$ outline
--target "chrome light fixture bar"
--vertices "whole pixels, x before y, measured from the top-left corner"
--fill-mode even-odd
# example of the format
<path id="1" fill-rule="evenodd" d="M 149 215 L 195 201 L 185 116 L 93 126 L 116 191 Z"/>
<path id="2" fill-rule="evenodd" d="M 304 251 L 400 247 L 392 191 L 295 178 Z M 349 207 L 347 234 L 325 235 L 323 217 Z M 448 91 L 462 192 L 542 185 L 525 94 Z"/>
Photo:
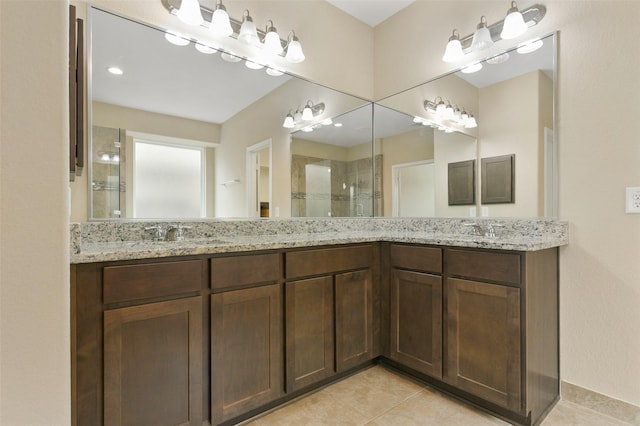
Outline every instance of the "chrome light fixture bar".
<path id="1" fill-rule="evenodd" d="M 292 63 L 297 63 L 301 62 L 305 59 L 300 42 L 297 36 L 289 37 L 293 32 L 289 32 L 286 39 L 282 39 L 275 30 L 272 20 L 267 20 L 268 25 L 264 30 L 257 28 L 253 23 L 253 19 L 249 14 L 248 10 L 244 10 L 242 20 L 236 20 L 227 14 L 221 0 L 217 0 L 215 10 L 199 5 L 203 21 L 195 20 L 191 22 L 201 22 L 195 25 L 204 26 L 210 28 L 213 17 L 216 12 L 226 14 L 231 28 L 231 33 L 227 29 L 222 35 L 228 36 L 250 45 L 257 45 L 262 44 L 268 40 L 268 43 L 277 54 L 285 57 L 286 60 Z M 168 12 L 178 17 L 181 9 L 182 2 L 187 0 L 161 0 L 162 4 Z M 280 49 L 276 49 L 278 41 L 280 44 Z M 253 37 L 253 33 L 257 35 L 257 40 Z M 246 24 L 248 20 L 252 24 Z M 294 51 L 289 53 L 290 48 Z M 263 43 L 258 42 L 263 39 Z M 191 3 L 195 0 L 189 0 Z"/>

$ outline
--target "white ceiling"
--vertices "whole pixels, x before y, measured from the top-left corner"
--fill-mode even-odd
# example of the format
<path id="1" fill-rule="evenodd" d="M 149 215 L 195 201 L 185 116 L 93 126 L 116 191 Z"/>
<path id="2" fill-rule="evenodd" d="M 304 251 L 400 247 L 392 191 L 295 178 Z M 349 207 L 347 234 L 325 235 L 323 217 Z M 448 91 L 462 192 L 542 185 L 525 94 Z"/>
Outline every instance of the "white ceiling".
<path id="1" fill-rule="evenodd" d="M 411 4 L 416 0 L 325 0 L 328 2 L 372 27 L 376 26 L 404 8 Z"/>

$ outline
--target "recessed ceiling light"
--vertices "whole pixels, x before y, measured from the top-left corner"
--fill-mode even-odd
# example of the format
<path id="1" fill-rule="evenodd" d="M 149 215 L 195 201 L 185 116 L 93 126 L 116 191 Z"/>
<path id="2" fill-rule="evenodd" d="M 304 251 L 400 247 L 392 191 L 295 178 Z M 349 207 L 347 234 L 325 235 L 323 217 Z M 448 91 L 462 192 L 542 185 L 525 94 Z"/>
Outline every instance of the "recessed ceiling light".
<path id="1" fill-rule="evenodd" d="M 226 61 L 228 62 L 232 62 L 233 63 L 238 62 L 242 60 L 241 58 L 233 54 L 226 52 L 222 52 L 221 54 L 221 58 Z"/>
<path id="2" fill-rule="evenodd" d="M 106 70 L 112 74 L 117 75 L 123 75 L 123 71 L 121 68 L 113 66 L 114 67 L 110 67 Z"/>
<path id="3" fill-rule="evenodd" d="M 524 54 L 533 52 L 537 50 L 541 47 L 543 46 L 543 41 L 540 39 L 536 39 L 531 41 L 530 41 L 520 44 L 517 48 L 517 52 L 521 54 Z"/>
<path id="4" fill-rule="evenodd" d="M 480 62 L 476 62 L 461 69 L 461 72 L 467 74 L 474 73 L 482 69 L 482 65 Z"/>
<path id="5" fill-rule="evenodd" d="M 334 123 L 334 126 L 337 127 L 341 127 L 344 125 L 341 123 Z"/>
<path id="6" fill-rule="evenodd" d="M 217 52 L 217 49 L 214 48 L 200 43 L 195 43 L 195 48 L 200 52 L 204 54 L 213 54 Z"/>
<path id="7" fill-rule="evenodd" d="M 185 46 L 189 44 L 190 40 L 187 38 L 181 35 L 174 33 L 168 32 L 166 33 L 165 34 L 165 39 L 172 44 L 178 46 Z"/>
<path id="8" fill-rule="evenodd" d="M 282 71 L 272 68 L 268 67 L 270 68 L 267 68 L 266 72 L 268 75 L 277 77 L 278 76 L 282 76 L 284 73 Z"/>

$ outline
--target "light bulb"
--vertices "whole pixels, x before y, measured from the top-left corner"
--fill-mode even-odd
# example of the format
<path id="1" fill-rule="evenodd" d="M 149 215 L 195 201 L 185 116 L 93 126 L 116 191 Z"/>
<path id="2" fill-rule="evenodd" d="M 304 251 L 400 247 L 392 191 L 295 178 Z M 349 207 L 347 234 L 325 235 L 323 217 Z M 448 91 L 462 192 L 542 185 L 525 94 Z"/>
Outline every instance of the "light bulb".
<path id="1" fill-rule="evenodd" d="M 285 58 L 288 62 L 295 63 L 300 63 L 305 60 L 305 56 L 302 50 L 301 44 L 298 38 L 294 34 L 291 40 L 288 44 L 287 51 Z"/>
<path id="2" fill-rule="evenodd" d="M 112 161 L 115 162 L 119 162 L 120 158 L 118 154 L 114 154 L 112 158 Z"/>
<path id="3" fill-rule="evenodd" d="M 520 13 L 518 9 L 515 1 L 511 1 L 511 8 L 508 10 L 506 18 L 504 19 L 503 28 L 500 36 L 503 39 L 512 39 L 517 37 L 527 31 L 528 27 L 524 21 L 522 14 Z"/>
<path id="4" fill-rule="evenodd" d="M 470 114 L 468 119 L 466 122 L 464 127 L 467 128 L 475 128 L 477 127 L 477 123 L 475 117 L 471 114 Z"/>
<path id="5" fill-rule="evenodd" d="M 213 54 L 217 52 L 218 51 L 214 48 L 200 43 L 195 43 L 195 48 L 200 52 L 204 54 Z"/>
<path id="6" fill-rule="evenodd" d="M 183 22 L 189 25 L 200 26 L 204 21 L 201 12 L 200 6 L 197 0 L 182 0 L 181 5 L 177 13 L 177 17 Z"/>
<path id="7" fill-rule="evenodd" d="M 264 40 L 264 47 L 267 52 L 272 54 L 279 55 L 284 51 L 281 44 L 280 38 L 275 27 L 274 28 L 273 23 L 269 28 L 268 26 Z"/>
<path id="8" fill-rule="evenodd" d="M 440 100 L 436 105 L 436 114 L 440 116 L 442 116 L 443 115 L 446 108 L 446 106 L 443 100 Z"/>
<path id="9" fill-rule="evenodd" d="M 300 122 L 302 119 L 302 115 L 299 110 L 296 110 L 293 117 L 294 118 L 294 122 Z"/>
<path id="10" fill-rule="evenodd" d="M 443 118 L 447 120 L 448 120 L 452 119 L 454 115 L 454 111 L 452 106 L 449 104 L 447 104 L 444 110 L 443 114 Z"/>
<path id="11" fill-rule="evenodd" d="M 260 44 L 260 40 L 257 33 L 257 30 L 252 18 L 246 10 L 247 15 L 245 16 L 238 35 L 238 40 L 248 45 L 258 46 Z"/>
<path id="12" fill-rule="evenodd" d="M 295 125 L 293 117 L 289 112 L 285 118 L 284 122 L 283 123 L 283 127 L 289 129 L 294 127 Z"/>
<path id="13" fill-rule="evenodd" d="M 313 113 L 311 107 L 308 105 L 306 105 L 303 110 L 302 113 L 301 119 L 304 121 L 309 121 L 313 120 Z"/>
<path id="14" fill-rule="evenodd" d="M 110 157 L 108 153 L 102 153 L 100 157 L 102 161 L 109 161 L 110 159 Z"/>
<path id="15" fill-rule="evenodd" d="M 225 8 L 220 1 L 217 6 L 217 7 L 212 16 L 212 20 L 211 22 L 210 29 L 215 35 L 224 36 L 229 36 L 233 34 L 233 30 L 230 24 L 230 20 Z"/>
<path id="16" fill-rule="evenodd" d="M 177 46 L 185 46 L 189 44 L 190 40 L 182 36 L 175 33 L 170 32 L 166 32 L 168 33 L 165 33 L 165 39 L 171 43 Z"/>
<path id="17" fill-rule="evenodd" d="M 489 30 L 486 23 L 486 19 L 483 15 L 480 21 L 474 34 L 471 47 L 474 50 L 483 50 L 488 48 L 492 46 L 494 42 L 493 41 Z"/>
<path id="18" fill-rule="evenodd" d="M 447 63 L 455 62 L 460 60 L 464 57 L 464 53 L 460 42 L 459 37 L 457 34 L 457 30 L 453 29 L 453 33 L 448 42 L 446 46 L 445 52 L 442 58 L 443 61 Z"/>

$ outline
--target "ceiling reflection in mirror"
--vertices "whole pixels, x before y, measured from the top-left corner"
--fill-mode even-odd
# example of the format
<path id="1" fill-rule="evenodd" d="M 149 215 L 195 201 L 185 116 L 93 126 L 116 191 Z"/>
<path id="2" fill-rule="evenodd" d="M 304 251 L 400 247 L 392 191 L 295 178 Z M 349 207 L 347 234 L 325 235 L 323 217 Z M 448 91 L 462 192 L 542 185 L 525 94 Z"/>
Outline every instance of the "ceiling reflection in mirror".
<path id="1" fill-rule="evenodd" d="M 282 127 L 285 116 L 302 110 L 306 104 L 324 104 L 322 111 L 317 111 L 311 121 L 297 123 L 292 131 L 368 104 L 365 100 L 345 94 L 285 73 L 274 72 L 269 68 L 249 69 L 249 61 L 212 49 L 197 49 L 193 40 L 183 47 L 168 43 L 163 31 L 90 7 L 91 23 L 91 104 L 91 144 L 89 212 L 90 219 L 235 217 L 252 216 L 247 186 L 255 187 L 246 167 L 247 148 L 268 141 L 272 152 L 288 151 L 290 130 Z M 289 199 L 288 185 L 278 184 L 279 170 L 288 170 L 284 179 L 288 180 L 289 157 L 268 154 L 269 162 L 259 166 L 272 170 L 259 174 L 269 181 L 258 185 L 269 189 L 260 203 L 260 212 L 273 216 L 278 199 Z M 114 67 L 121 69 L 119 75 L 109 71 Z M 275 202 L 275 209 L 269 209 L 269 201 Z"/>
<path id="2" fill-rule="evenodd" d="M 406 115 L 403 120 L 417 122 L 423 130 L 403 133 L 396 143 L 389 136 L 381 141 L 376 139 L 375 152 L 383 157 L 383 187 L 381 200 L 385 216 L 430 215 L 451 217 L 462 216 L 527 217 L 545 216 L 557 218 L 557 142 L 554 137 L 555 79 L 556 36 L 551 34 L 536 43 L 538 49 L 514 49 L 481 62 L 474 72 L 463 69 L 381 100 L 377 104 Z M 449 191 L 456 188 L 456 183 L 449 177 L 450 169 L 468 160 L 475 160 L 473 180 L 475 206 L 459 205 L 452 201 Z M 513 155 L 515 159 L 509 173 L 495 170 L 493 159 Z M 514 195 L 509 202 L 493 202 L 490 194 L 501 191 L 506 187 L 513 188 Z M 402 176 L 404 172 L 418 173 L 420 169 L 420 181 L 430 183 L 418 188 L 413 187 L 413 180 Z M 430 200 L 435 199 L 434 207 L 416 206 L 417 200 Z M 472 126 L 461 119 L 465 116 L 474 116 L 477 126 Z M 403 152 L 403 158 L 395 159 L 388 152 Z M 410 168 L 411 162 L 428 164 L 432 160 L 434 166 L 420 165 Z M 435 185 L 433 194 L 424 187 L 431 187 L 431 181 Z M 443 103 L 441 112 L 436 107 L 439 103 Z M 445 114 L 444 106 L 452 109 Z M 431 166 L 434 172 L 427 171 Z"/>

